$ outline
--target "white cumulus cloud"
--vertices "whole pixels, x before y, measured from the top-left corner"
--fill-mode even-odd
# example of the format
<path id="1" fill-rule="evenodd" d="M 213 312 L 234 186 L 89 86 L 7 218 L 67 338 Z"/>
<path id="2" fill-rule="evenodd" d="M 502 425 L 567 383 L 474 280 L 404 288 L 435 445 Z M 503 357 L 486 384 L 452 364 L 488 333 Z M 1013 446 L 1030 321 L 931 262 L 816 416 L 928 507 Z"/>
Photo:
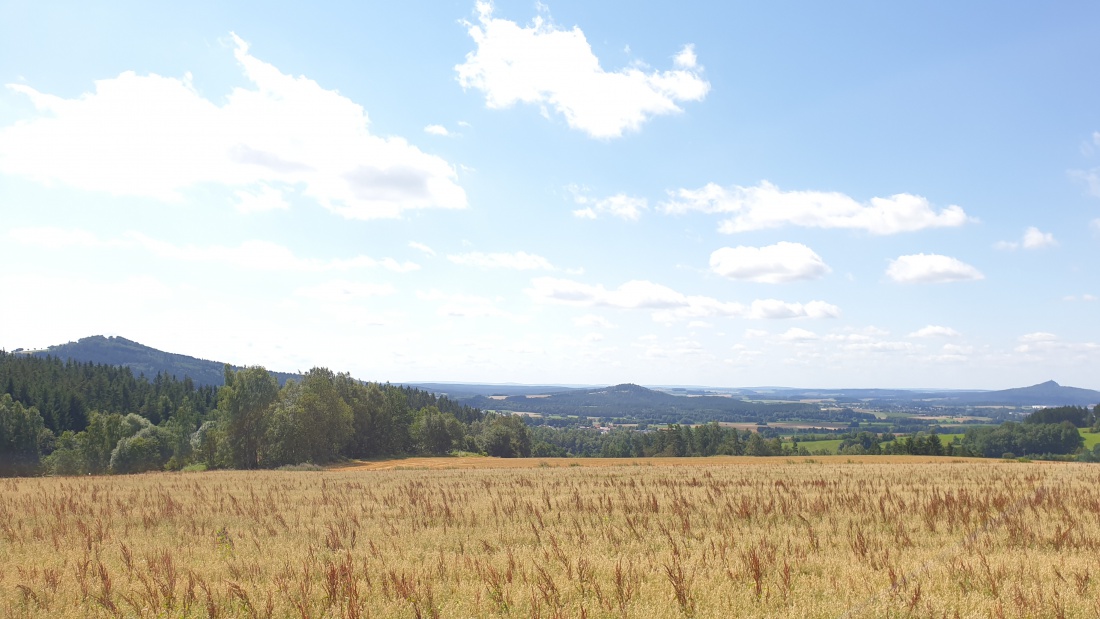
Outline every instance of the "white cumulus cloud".
<path id="1" fill-rule="evenodd" d="M 1040 352 L 1057 348 L 1061 343 L 1059 339 L 1055 334 L 1047 332 L 1035 332 L 1020 336 L 1018 340 L 1022 343 L 1013 349 L 1018 353 L 1031 353 Z"/>
<path id="2" fill-rule="evenodd" d="M 437 124 L 431 124 L 424 127 L 424 132 L 429 134 L 438 136 L 447 137 L 451 135 L 445 126 Z"/>
<path id="3" fill-rule="evenodd" d="M 1052 233 L 1047 233 L 1041 232 L 1037 227 L 1029 227 L 1025 232 L 1022 244 L 1025 249 L 1037 249 L 1059 245 Z"/>
<path id="4" fill-rule="evenodd" d="M 23 84 L 7 84 L 8 88 L 29 98 L 41 114 L 0 129 L 0 172 L 29 178 L 42 183 L 60 183 L 85 190 L 179 202 L 190 188 L 211 184 L 237 191 L 238 209 L 261 210 L 284 207 L 271 183 L 294 188 L 336 214 L 357 219 L 396 217 L 408 209 L 467 207 L 466 193 L 456 182 L 456 171 L 446 160 L 423 152 L 400 137 L 382 137 L 371 134 L 367 113 L 360 105 L 304 76 L 293 77 L 249 54 L 249 44 L 232 34 L 235 57 L 248 83 L 215 100 L 204 98 L 193 86 L 190 74 L 180 78 L 128 73 L 95 82 L 95 90 L 71 99 L 45 93 Z"/>
<path id="5" fill-rule="evenodd" d="M 886 272 L 889 277 L 896 282 L 903 283 L 937 283 L 979 280 L 984 279 L 984 275 L 976 268 L 955 258 L 936 254 L 921 254 L 901 256 L 891 262 Z"/>
<path id="6" fill-rule="evenodd" d="M 818 335 L 808 330 L 795 327 L 790 329 L 779 336 L 780 340 L 791 342 L 800 342 L 818 340 Z"/>
<path id="7" fill-rule="evenodd" d="M 958 331 L 949 327 L 934 325 L 928 325 L 908 335 L 912 338 L 954 338 L 962 336 Z"/>
<path id="8" fill-rule="evenodd" d="M 819 255 L 810 248 L 800 243 L 780 242 L 773 245 L 761 247 L 738 246 L 733 248 L 727 247 L 718 249 L 711 254 L 710 265 L 713 272 L 732 279 L 768 283 L 779 283 L 820 278 L 831 270 Z"/>
<path id="9" fill-rule="evenodd" d="M 627 131 L 636 131 L 653 116 L 682 112 L 679 102 L 703 100 L 711 86 L 702 76 L 693 49 L 686 46 L 675 58 L 676 70 L 646 72 L 636 66 L 607 72 L 594 54 L 583 32 L 577 27 L 567 31 L 538 15 L 527 27 L 494 16 L 491 2 L 477 2 L 477 23 L 467 23 L 468 33 L 477 46 L 455 70 L 462 88 L 473 88 L 484 92 L 487 108 L 504 109 L 519 103 L 534 104 L 561 114 L 569 126 L 596 138 L 617 138 Z"/>
<path id="10" fill-rule="evenodd" d="M 840 311 L 838 307 L 823 301 L 811 301 L 807 303 L 789 302 L 773 299 L 759 299 L 751 303 L 744 317 L 754 319 L 780 319 L 803 318 L 840 318 Z"/>
<path id="11" fill-rule="evenodd" d="M 1034 332 L 1020 336 L 1019 340 L 1024 343 L 1049 342 L 1058 341 L 1058 336 L 1052 333 L 1046 332 Z"/>
<path id="12" fill-rule="evenodd" d="M 1041 231 L 1036 227 L 1033 226 L 1026 229 L 1020 242 L 1012 241 L 1000 241 L 994 245 L 996 249 L 1015 250 L 1021 248 L 1031 250 L 1057 246 L 1058 244 L 1052 233 L 1045 233 Z"/>
<path id="13" fill-rule="evenodd" d="M 932 228 L 961 226 L 971 220 L 959 205 L 951 205 L 936 211 L 924 197 L 908 194 L 898 194 L 885 198 L 876 197 L 865 203 L 838 192 L 805 191 L 784 191 L 764 180 L 758 185 L 748 187 L 738 186 L 724 187 L 711 183 L 699 189 L 680 189 L 670 193 L 670 199 L 661 205 L 665 213 L 678 214 L 695 211 L 711 214 L 727 214 L 731 216 L 719 223 L 719 231 L 726 234 L 787 226 L 862 230 L 879 236 Z"/>
<path id="14" fill-rule="evenodd" d="M 691 69 L 696 67 L 697 63 L 697 56 L 694 50 L 694 45 L 690 44 L 684 46 L 678 54 L 674 58 L 674 64 L 678 67 L 685 69 Z"/>
<path id="15" fill-rule="evenodd" d="M 623 193 L 619 193 L 605 198 L 593 198 L 584 194 L 577 187 L 569 187 L 574 195 L 574 201 L 585 208 L 573 210 L 573 216 L 588 219 L 597 219 L 602 213 L 623 219 L 637 221 L 643 211 L 647 210 L 648 204 L 646 199 L 629 196 Z"/>
<path id="16" fill-rule="evenodd" d="M 448 255 L 448 260 L 456 264 L 484 268 L 501 268 L 517 270 L 543 270 L 552 271 L 556 269 L 545 257 L 520 251 L 512 253 L 494 253 L 470 252 L 462 254 Z"/>

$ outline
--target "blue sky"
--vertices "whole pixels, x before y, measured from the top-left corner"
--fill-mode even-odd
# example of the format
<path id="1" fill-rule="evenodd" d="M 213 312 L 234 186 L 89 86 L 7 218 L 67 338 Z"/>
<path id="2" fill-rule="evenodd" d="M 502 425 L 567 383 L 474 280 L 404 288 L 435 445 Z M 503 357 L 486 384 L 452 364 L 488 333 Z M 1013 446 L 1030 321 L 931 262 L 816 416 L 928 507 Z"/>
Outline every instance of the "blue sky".
<path id="1" fill-rule="evenodd" d="M 95 334 L 119 335 L 169 351 L 283 371 L 322 365 L 369 380 L 750 386 L 1003 388 L 1047 381 L 1100 389 L 1100 280 L 1096 247 L 1100 236 L 1100 6 L 1093 2 L 785 3 L 477 2 L 302 3 L 0 3 L 0 285 L 8 293 L 0 311 L 0 348 L 41 347 Z"/>

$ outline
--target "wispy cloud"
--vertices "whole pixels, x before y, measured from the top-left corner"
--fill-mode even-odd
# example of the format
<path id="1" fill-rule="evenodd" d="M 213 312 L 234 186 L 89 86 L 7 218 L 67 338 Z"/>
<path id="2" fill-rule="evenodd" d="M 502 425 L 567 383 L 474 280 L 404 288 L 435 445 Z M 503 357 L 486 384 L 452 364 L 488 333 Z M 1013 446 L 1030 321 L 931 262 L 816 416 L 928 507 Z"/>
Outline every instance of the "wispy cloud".
<path id="1" fill-rule="evenodd" d="M 1054 333 L 1046 332 L 1034 332 L 1022 335 L 1018 338 L 1019 344 L 1013 349 L 1016 353 L 1033 355 L 1061 351 L 1077 353 L 1086 353 L 1096 356 L 1100 351 L 1100 344 L 1093 342 L 1080 342 L 1066 341 Z"/>
<path id="2" fill-rule="evenodd" d="M 1070 177 L 1084 184 L 1089 194 L 1095 197 L 1100 197 L 1100 168 L 1094 168 L 1086 170 L 1069 170 Z"/>
<path id="3" fill-rule="evenodd" d="M 235 207 L 240 213 L 252 213 L 279 210 L 288 210 L 290 206 L 282 190 L 273 187 L 269 185 L 262 185 L 254 190 L 239 190 L 233 193 L 237 199 Z"/>
<path id="4" fill-rule="evenodd" d="M 583 307 L 605 307 L 650 310 L 654 319 L 660 322 L 674 322 L 718 316 L 755 319 L 834 318 L 840 316 L 840 310 L 834 305 L 819 301 L 805 303 L 789 302 L 772 299 L 757 299 L 748 304 L 724 301 L 700 295 L 686 295 L 665 286 L 644 280 L 632 280 L 610 290 L 600 285 L 592 285 L 564 279 L 543 277 L 534 279 L 527 292 L 535 301 L 559 303 Z"/>
<path id="5" fill-rule="evenodd" d="M 520 320 L 522 319 L 500 308 L 496 300 L 481 296 L 465 294 L 447 293 L 437 290 L 417 292 L 417 297 L 421 300 L 437 304 L 437 314 L 444 317 L 461 318 L 505 318 L 513 320 Z"/>
<path id="6" fill-rule="evenodd" d="M 435 256 L 436 252 L 430 247 L 425 244 L 419 242 L 411 241 L 407 244 L 410 248 L 415 249 L 424 253 L 429 256 Z"/>
<path id="7" fill-rule="evenodd" d="M 301 287 L 294 291 L 295 296 L 326 302 L 344 302 L 379 296 L 393 295 L 396 291 L 393 286 L 387 283 L 378 284 L 340 279 L 325 282 L 312 286 Z"/>
<path id="8" fill-rule="evenodd" d="M 586 314 L 586 315 L 574 318 L 573 321 L 576 326 L 587 327 L 614 328 L 615 326 L 612 322 L 605 318 L 594 314 Z"/>
<path id="9" fill-rule="evenodd" d="M 541 270 L 552 271 L 557 270 L 545 257 L 521 251 L 512 253 L 495 253 L 471 252 L 460 254 L 448 255 L 448 260 L 456 264 L 484 268 L 499 268 L 517 270 Z"/>
<path id="10" fill-rule="evenodd" d="M 53 249 L 72 248 L 118 248 L 141 249 L 160 258 L 174 261 L 224 264 L 250 270 L 309 272 L 344 271 L 365 268 L 381 268 L 400 273 L 418 270 L 421 266 L 412 262 L 400 262 L 392 258 L 377 259 L 363 255 L 348 258 L 324 259 L 299 257 L 288 247 L 262 240 L 248 240 L 234 246 L 178 244 L 152 237 L 136 231 L 130 231 L 117 238 L 103 239 L 88 231 L 45 227 L 33 228 L 19 228 L 9 231 L 9 239 L 19 244 Z"/>
<path id="11" fill-rule="evenodd" d="M 180 245 L 157 239 L 135 232 L 128 232 L 126 238 L 161 258 L 186 262 L 207 262 L 233 265 L 240 268 L 256 270 L 312 272 L 341 271 L 365 268 L 381 268 L 400 273 L 418 270 L 420 265 L 410 262 L 400 262 L 392 258 L 377 259 L 363 255 L 348 258 L 324 259 L 299 257 L 291 249 L 275 243 L 259 240 L 246 241 L 237 246 L 199 245 Z"/>
<path id="12" fill-rule="evenodd" d="M 680 189 L 670 193 L 670 199 L 661 205 L 665 213 L 676 214 L 694 212 L 731 215 L 719 224 L 719 231 L 727 234 L 788 226 L 833 229 L 856 229 L 879 235 L 887 235 L 933 228 L 961 226 L 972 220 L 959 206 L 951 205 L 938 211 L 923 197 L 909 194 L 898 194 L 885 198 L 873 198 L 865 204 L 841 193 L 814 191 L 783 191 L 766 180 L 755 186 L 746 187 L 738 186 L 724 187 L 711 183 L 699 189 Z"/>
<path id="13" fill-rule="evenodd" d="M 121 239 L 105 240 L 87 230 L 43 226 L 39 227 L 30 227 L 16 228 L 9 230 L 8 237 L 11 242 L 22 245 L 54 250 L 68 248 L 74 248 L 89 249 L 126 246 L 126 242 Z"/>

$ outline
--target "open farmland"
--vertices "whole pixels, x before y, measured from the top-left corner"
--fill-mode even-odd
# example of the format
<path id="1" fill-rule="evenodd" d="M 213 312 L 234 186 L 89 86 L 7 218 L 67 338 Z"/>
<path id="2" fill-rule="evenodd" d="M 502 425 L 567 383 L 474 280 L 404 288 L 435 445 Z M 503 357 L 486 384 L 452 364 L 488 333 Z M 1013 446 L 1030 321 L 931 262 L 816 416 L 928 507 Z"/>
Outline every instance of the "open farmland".
<path id="1" fill-rule="evenodd" d="M 630 460 L 557 460 L 421 459 L 374 463 L 328 472 L 221 472 L 78 478 L 9 479 L 0 481 L 0 617 L 581 617 L 1096 617 L 1100 609 L 1100 470 L 1093 466 L 895 457 L 774 459 Z"/>
<path id="2" fill-rule="evenodd" d="M 1090 432 L 1084 432 L 1083 430 L 1082 435 L 1084 438 L 1084 448 L 1090 450 L 1095 446 L 1100 443 L 1100 433 Z"/>

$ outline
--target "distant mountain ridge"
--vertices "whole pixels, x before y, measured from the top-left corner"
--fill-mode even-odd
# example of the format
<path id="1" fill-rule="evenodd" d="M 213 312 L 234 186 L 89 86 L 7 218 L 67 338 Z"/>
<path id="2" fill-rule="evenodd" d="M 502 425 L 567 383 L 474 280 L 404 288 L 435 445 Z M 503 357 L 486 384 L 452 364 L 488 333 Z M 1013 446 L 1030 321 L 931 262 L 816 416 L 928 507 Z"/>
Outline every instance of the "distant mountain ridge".
<path id="1" fill-rule="evenodd" d="M 224 384 L 224 363 L 159 350 L 121 337 L 97 335 L 83 338 L 77 341 L 32 351 L 18 350 L 13 352 L 43 357 L 50 356 L 85 363 L 92 363 L 128 367 L 135 375 L 142 374 L 151 379 L 159 373 L 164 372 L 181 380 L 188 376 L 197 386 L 220 386 Z M 300 374 L 271 371 L 277 379 L 281 385 L 289 379 L 300 379 Z"/>
<path id="2" fill-rule="evenodd" d="M 634 384 L 627 383 L 606 387 L 564 390 L 540 394 L 529 394 L 478 396 L 461 400 L 464 404 L 484 410 L 504 410 L 551 416 L 578 416 L 616 418 L 633 418 L 640 421 L 664 423 L 698 423 L 710 421 L 743 422 L 766 420 L 812 419 L 846 423 L 856 419 L 873 420 L 873 415 L 849 411 L 825 411 L 815 404 L 791 402 L 760 403 L 720 395 L 682 396 L 651 389 Z"/>
<path id="3" fill-rule="evenodd" d="M 440 383 L 407 383 L 412 386 L 451 397 L 482 408 L 498 408 L 502 396 L 507 397 L 512 409 L 533 412 L 558 412 L 569 406 L 604 411 L 625 407 L 638 407 L 669 413 L 676 411 L 753 411 L 755 403 L 782 401 L 800 408 L 799 401 L 832 400 L 838 404 L 855 403 L 918 403 L 951 406 L 1094 406 L 1100 403 L 1100 391 L 1063 386 L 1052 380 L 1030 386 L 994 391 L 946 391 L 891 389 L 808 389 L 786 388 L 724 389 L 722 394 L 704 389 L 675 389 L 684 395 L 653 390 L 631 384 L 595 388 L 543 385 Z M 39 350 L 17 350 L 12 352 L 126 367 L 151 379 L 159 372 L 165 372 L 181 380 L 188 376 L 198 386 L 221 386 L 224 382 L 224 363 L 159 350 L 122 337 L 97 335 Z M 271 371 L 282 385 L 289 379 L 301 379 L 301 374 Z M 551 395 L 548 400 L 538 401 L 526 399 L 532 395 Z"/>
<path id="4" fill-rule="evenodd" d="M 985 392 L 970 392 L 952 395 L 953 399 L 970 404 L 995 404 L 1003 402 L 1010 402 L 1022 406 L 1053 406 L 1070 405 L 1087 406 L 1100 404 L 1100 391 L 1062 386 L 1052 380 L 1027 387 Z"/>

